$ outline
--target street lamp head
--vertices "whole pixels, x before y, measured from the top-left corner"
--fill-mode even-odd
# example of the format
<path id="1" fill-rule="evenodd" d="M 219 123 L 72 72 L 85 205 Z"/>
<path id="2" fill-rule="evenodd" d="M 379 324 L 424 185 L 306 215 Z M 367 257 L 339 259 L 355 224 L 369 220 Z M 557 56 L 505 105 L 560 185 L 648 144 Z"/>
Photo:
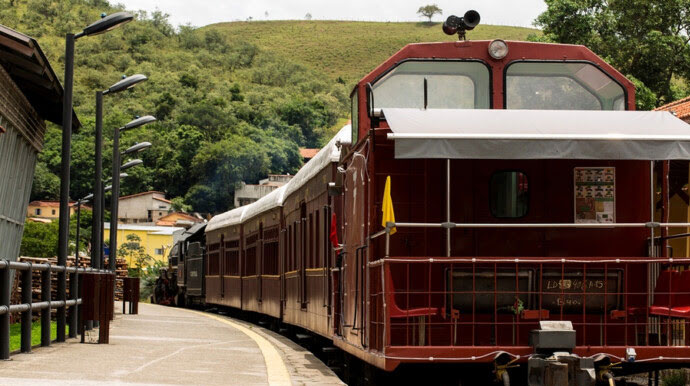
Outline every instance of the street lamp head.
<path id="1" fill-rule="evenodd" d="M 92 192 L 91 194 L 90 194 L 79 200 L 82 203 L 90 201 L 93 197 L 94 196 Z"/>
<path id="2" fill-rule="evenodd" d="M 142 142 L 136 144 L 125 150 L 122 154 L 123 155 L 139 152 L 147 149 L 151 147 L 153 145 L 149 142 Z"/>
<path id="3" fill-rule="evenodd" d="M 138 74 L 127 77 L 125 77 L 121 80 L 114 84 L 109 88 L 102 93 L 104 94 L 115 93 L 129 89 L 135 86 L 135 85 L 148 79 L 145 75 L 141 74 Z"/>
<path id="4" fill-rule="evenodd" d="M 131 160 L 124 164 L 120 167 L 120 170 L 124 170 L 141 164 L 144 162 L 140 159 L 133 159 L 135 160 Z"/>
<path id="5" fill-rule="evenodd" d="M 120 129 L 122 131 L 137 128 L 139 127 L 156 121 L 156 118 L 150 115 L 140 117 L 133 120 L 128 123 Z"/>
<path id="6" fill-rule="evenodd" d="M 121 179 L 125 178 L 129 176 L 127 173 L 120 173 L 119 176 L 120 180 Z M 111 183 L 112 181 L 112 177 L 111 177 L 106 180 L 106 183 Z"/>
<path id="7" fill-rule="evenodd" d="M 104 192 L 107 192 L 112 190 L 112 185 L 109 185 L 104 188 Z"/>
<path id="8" fill-rule="evenodd" d="M 90 36 L 100 34 L 109 31 L 133 20 L 134 16 L 130 13 L 126 12 L 119 12 L 103 17 L 101 19 L 89 25 L 80 33 L 74 36 L 78 38 L 82 36 Z"/>

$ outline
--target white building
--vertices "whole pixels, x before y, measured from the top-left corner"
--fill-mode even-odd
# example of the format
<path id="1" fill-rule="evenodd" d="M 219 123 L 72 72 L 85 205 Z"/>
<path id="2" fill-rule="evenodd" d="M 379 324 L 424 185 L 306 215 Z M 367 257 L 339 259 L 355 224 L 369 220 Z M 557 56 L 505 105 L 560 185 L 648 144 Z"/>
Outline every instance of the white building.
<path id="1" fill-rule="evenodd" d="M 118 221 L 125 224 L 133 224 L 131 223 L 154 225 L 160 218 L 165 216 L 172 212 L 172 206 L 171 201 L 167 200 L 164 193 L 155 191 L 149 191 L 121 197 L 118 206 Z"/>

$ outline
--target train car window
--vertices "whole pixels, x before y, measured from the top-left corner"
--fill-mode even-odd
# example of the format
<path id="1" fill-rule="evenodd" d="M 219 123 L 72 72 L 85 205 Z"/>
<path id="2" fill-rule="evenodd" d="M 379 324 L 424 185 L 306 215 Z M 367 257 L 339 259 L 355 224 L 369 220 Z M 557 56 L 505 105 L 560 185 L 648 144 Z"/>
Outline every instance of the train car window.
<path id="1" fill-rule="evenodd" d="M 612 78 L 597 67 L 589 63 L 577 62 L 539 62 L 526 61 L 511 63 L 506 70 L 506 108 L 511 109 L 575 110 L 625 110 L 625 93 L 623 87 Z"/>
<path id="2" fill-rule="evenodd" d="M 278 244 L 279 232 L 277 227 L 275 227 L 264 231 L 264 241 L 263 245 L 264 250 L 263 257 L 262 273 L 268 275 L 274 275 L 278 274 Z"/>
<path id="3" fill-rule="evenodd" d="M 389 107 L 404 108 L 469 109 L 490 109 L 490 76 L 488 68 L 482 62 L 472 61 L 420 61 L 404 61 L 373 84 L 374 104 L 376 109 Z"/>
<path id="4" fill-rule="evenodd" d="M 220 269 L 220 243 L 215 243 L 208 246 L 207 265 L 207 271 L 209 276 L 219 275 Z"/>
<path id="5" fill-rule="evenodd" d="M 259 236 L 258 232 L 246 238 L 245 258 L 244 273 L 243 277 L 244 276 L 253 276 L 257 274 L 257 251 Z"/>
<path id="6" fill-rule="evenodd" d="M 226 275 L 239 276 L 239 240 L 234 240 L 232 241 L 225 242 L 225 260 L 223 265 L 224 269 L 224 274 Z"/>
<path id="7" fill-rule="evenodd" d="M 518 218 L 526 215 L 529 207 L 529 185 L 527 175 L 519 171 L 498 171 L 493 174 L 490 179 L 490 187 L 489 191 L 490 197 L 490 209 L 493 216 L 499 218 Z"/>

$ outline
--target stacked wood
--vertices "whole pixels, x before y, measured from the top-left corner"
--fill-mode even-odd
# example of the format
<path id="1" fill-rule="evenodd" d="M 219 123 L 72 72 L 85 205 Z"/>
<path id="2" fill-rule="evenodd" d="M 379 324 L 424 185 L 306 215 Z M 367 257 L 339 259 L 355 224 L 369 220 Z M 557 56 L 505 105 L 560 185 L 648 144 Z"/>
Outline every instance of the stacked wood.
<path id="1" fill-rule="evenodd" d="M 123 258 L 118 258 L 116 262 L 116 266 L 115 299 L 117 301 L 122 301 L 123 291 L 123 283 L 122 279 L 128 277 L 128 269 L 126 260 Z M 108 259 L 105 259 L 105 264 L 107 267 L 109 263 Z"/>
<path id="2" fill-rule="evenodd" d="M 125 259 L 117 259 L 116 270 L 116 300 L 121 300 L 122 296 L 122 278 L 127 277 L 127 264 Z M 34 302 L 41 301 L 41 271 L 32 271 L 32 298 Z M 15 271 L 15 276 L 13 284 L 11 303 L 16 304 L 21 303 L 21 271 Z M 57 265 L 57 257 L 45 258 L 25 257 L 23 256 L 18 258 L 18 262 L 28 262 L 34 264 L 46 264 Z M 57 273 L 53 272 L 51 275 L 51 299 L 57 299 Z M 81 256 L 79 262 L 79 268 L 87 268 L 91 266 L 91 261 L 89 256 Z M 75 260 L 74 256 L 68 256 L 67 261 L 67 267 L 75 266 Z M 70 284 L 70 275 L 67 275 L 67 295 L 68 299 L 72 297 L 69 292 Z"/>

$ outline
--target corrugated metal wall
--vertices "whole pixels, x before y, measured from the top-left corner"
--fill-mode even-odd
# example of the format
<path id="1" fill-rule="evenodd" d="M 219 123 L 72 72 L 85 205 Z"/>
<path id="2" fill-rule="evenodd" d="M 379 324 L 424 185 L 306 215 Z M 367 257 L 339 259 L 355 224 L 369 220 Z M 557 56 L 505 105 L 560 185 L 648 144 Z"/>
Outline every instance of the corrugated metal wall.
<path id="1" fill-rule="evenodd" d="M 45 125 L 37 115 L 35 111 L 4 70 L 0 67 L 0 124 L 7 132 L 0 134 L 0 259 L 16 260 L 19 254 L 26 213 L 32 185 L 37 155 L 43 144 L 43 138 L 45 131 Z"/>
<path id="2" fill-rule="evenodd" d="M 24 222 L 32 185 L 35 164 L 37 156 L 36 151 L 2 115 L 0 115 L 0 125 L 7 130 L 5 134 L 0 134 L 0 259 L 16 260 L 19 254 Z"/>

